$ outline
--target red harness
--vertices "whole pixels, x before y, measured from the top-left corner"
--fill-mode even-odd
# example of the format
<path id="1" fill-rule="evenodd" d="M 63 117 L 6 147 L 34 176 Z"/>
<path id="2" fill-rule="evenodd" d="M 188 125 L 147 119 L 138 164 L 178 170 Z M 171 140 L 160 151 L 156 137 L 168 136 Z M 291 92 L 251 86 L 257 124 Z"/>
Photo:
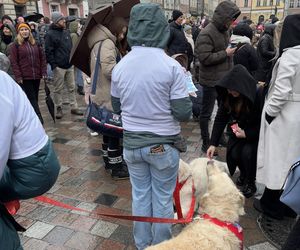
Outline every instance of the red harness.
<path id="1" fill-rule="evenodd" d="M 233 233 L 235 234 L 237 238 L 241 241 L 241 249 L 243 249 L 243 230 L 241 226 L 237 223 L 233 223 L 227 222 L 222 221 L 216 218 L 214 218 L 210 216 L 207 214 L 203 214 L 202 217 L 204 219 L 210 220 L 213 223 L 221 227 L 227 228 L 228 229 Z"/>

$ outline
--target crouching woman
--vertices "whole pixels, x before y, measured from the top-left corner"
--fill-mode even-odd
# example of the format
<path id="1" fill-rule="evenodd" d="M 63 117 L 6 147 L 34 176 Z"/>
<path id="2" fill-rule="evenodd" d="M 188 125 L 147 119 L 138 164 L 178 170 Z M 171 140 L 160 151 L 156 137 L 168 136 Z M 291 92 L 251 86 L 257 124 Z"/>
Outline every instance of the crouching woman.
<path id="1" fill-rule="evenodd" d="M 210 158 L 213 156 L 215 149 L 218 144 L 223 131 L 228 123 L 227 132 L 228 130 L 229 138 L 227 149 L 227 162 L 231 176 L 233 175 L 237 166 L 240 171 L 240 175 L 237 181 L 237 185 L 243 186 L 242 191 L 245 197 L 250 198 L 256 191 L 255 179 L 256 175 L 256 162 L 260 123 L 263 101 L 262 94 L 264 89 L 257 87 L 257 83 L 244 66 L 240 65 L 235 65 L 233 69 L 215 86 L 220 97 L 221 101 L 214 123 L 210 146 L 206 154 Z"/>
<path id="2" fill-rule="evenodd" d="M 0 249 L 21 249 L 19 237 L 16 230 L 21 228 L 7 212 L 3 204 L 15 200 L 32 198 L 40 195 L 46 192 L 54 185 L 59 173 L 60 166 L 52 145 L 30 103 L 21 88 L 5 73 L 0 70 L 0 97 L 1 117 L 3 122 L 0 123 L 0 194 Z"/>

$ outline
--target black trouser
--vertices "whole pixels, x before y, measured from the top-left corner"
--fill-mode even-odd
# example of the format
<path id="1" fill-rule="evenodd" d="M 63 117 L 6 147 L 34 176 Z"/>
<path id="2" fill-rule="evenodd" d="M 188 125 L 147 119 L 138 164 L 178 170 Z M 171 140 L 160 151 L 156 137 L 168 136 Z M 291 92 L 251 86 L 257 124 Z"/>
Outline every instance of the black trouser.
<path id="1" fill-rule="evenodd" d="M 41 117 L 42 118 L 38 103 L 39 88 L 40 84 L 40 80 L 39 79 L 37 80 L 23 80 L 23 83 L 21 84 L 20 85 L 23 90 L 25 93 L 31 104 L 34 109 L 35 112 L 38 116 L 42 123 Z"/>
<path id="2" fill-rule="evenodd" d="M 299 250 L 300 248 L 300 219 L 298 219 L 298 220 L 290 233 L 283 247 L 282 246 L 282 250 Z"/>
<path id="3" fill-rule="evenodd" d="M 260 200 L 260 202 L 264 212 L 267 214 L 270 214 L 274 216 L 281 217 L 285 216 L 292 217 L 296 217 L 296 213 L 290 208 L 279 200 L 282 192 L 281 190 L 273 190 L 266 187 L 262 196 Z"/>
<path id="4" fill-rule="evenodd" d="M 240 141 L 235 143 L 233 147 L 228 150 L 227 157 L 227 162 L 231 164 L 229 164 L 229 168 L 231 175 L 233 175 L 235 170 L 235 167 L 238 166 L 240 170 L 242 178 L 245 178 L 246 183 L 255 183 L 256 176 L 256 172 L 257 166 L 256 168 L 257 148 L 257 143 L 251 143 L 244 141 L 246 140 L 241 139 Z M 230 146 L 230 142 L 229 140 L 229 144 Z"/>
<path id="5" fill-rule="evenodd" d="M 203 142 L 203 144 L 208 146 L 210 137 L 209 132 L 209 121 L 211 117 L 217 97 L 217 93 L 215 87 L 211 87 L 203 86 L 203 90 L 202 107 L 200 115 L 200 123 L 201 135 Z"/>

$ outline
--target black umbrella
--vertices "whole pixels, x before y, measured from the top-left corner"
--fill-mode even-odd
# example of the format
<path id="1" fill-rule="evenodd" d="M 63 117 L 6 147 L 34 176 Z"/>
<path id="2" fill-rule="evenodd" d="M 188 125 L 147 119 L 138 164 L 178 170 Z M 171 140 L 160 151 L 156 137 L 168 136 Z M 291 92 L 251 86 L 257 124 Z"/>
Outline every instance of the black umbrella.
<path id="1" fill-rule="evenodd" d="M 42 14 L 34 12 L 30 13 L 29 13 L 24 16 L 23 16 L 25 21 L 27 22 L 34 21 L 32 22 L 37 22 L 42 18 L 44 17 Z"/>
<path id="2" fill-rule="evenodd" d="M 114 16 L 122 17 L 129 20 L 131 8 L 140 2 L 140 0 L 116 0 L 111 4 L 107 4 L 94 11 L 91 12 L 86 22 L 83 30 L 77 42 L 73 47 L 71 54 L 70 61 L 74 65 L 89 76 L 91 75 L 90 62 L 90 53 L 92 49 L 88 45 L 87 38 L 91 30 L 98 24 L 107 25 L 111 21 Z"/>
<path id="3" fill-rule="evenodd" d="M 45 98 L 46 104 L 48 108 L 50 114 L 55 124 L 55 106 L 50 94 L 50 90 L 48 86 L 47 85 L 46 79 L 44 82 L 45 83 L 45 87 L 44 88 L 46 96 Z"/>

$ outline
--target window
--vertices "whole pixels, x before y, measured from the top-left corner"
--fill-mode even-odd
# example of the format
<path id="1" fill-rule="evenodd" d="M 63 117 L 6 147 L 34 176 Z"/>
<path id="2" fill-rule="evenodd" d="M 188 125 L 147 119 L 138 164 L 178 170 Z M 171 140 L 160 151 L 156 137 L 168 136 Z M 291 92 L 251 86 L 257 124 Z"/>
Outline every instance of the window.
<path id="1" fill-rule="evenodd" d="M 244 7 L 248 7 L 248 0 L 244 0 Z"/>
<path id="2" fill-rule="evenodd" d="M 20 5 L 15 5 L 14 8 L 15 6 L 16 17 L 20 16 L 24 16 L 26 13 L 26 6 Z"/>
<path id="3" fill-rule="evenodd" d="M 297 0 L 297 4 L 296 7 L 299 8 L 300 8 L 300 0 Z"/>
<path id="4" fill-rule="evenodd" d="M 257 6 L 261 6 L 261 0 L 257 0 Z"/>
<path id="5" fill-rule="evenodd" d="M 3 17 L 5 15 L 4 8 L 3 4 L 0 4 L 0 16 Z"/>
<path id="6" fill-rule="evenodd" d="M 294 0 L 290 0 L 289 6 L 290 8 L 294 8 Z"/>
<path id="7" fill-rule="evenodd" d="M 55 12 L 59 12 L 59 5 L 52 5 L 51 3 L 50 7 L 51 13 Z"/>
<path id="8" fill-rule="evenodd" d="M 276 6 L 279 6 L 280 4 L 280 0 L 276 0 Z"/>
<path id="9" fill-rule="evenodd" d="M 69 16 L 74 16 L 78 17 L 78 9 L 76 8 L 69 8 Z"/>
<path id="10" fill-rule="evenodd" d="M 273 6 L 273 0 L 270 0 L 270 6 Z"/>
<path id="11" fill-rule="evenodd" d="M 267 6 L 267 0 L 263 0 L 263 6 Z"/>

